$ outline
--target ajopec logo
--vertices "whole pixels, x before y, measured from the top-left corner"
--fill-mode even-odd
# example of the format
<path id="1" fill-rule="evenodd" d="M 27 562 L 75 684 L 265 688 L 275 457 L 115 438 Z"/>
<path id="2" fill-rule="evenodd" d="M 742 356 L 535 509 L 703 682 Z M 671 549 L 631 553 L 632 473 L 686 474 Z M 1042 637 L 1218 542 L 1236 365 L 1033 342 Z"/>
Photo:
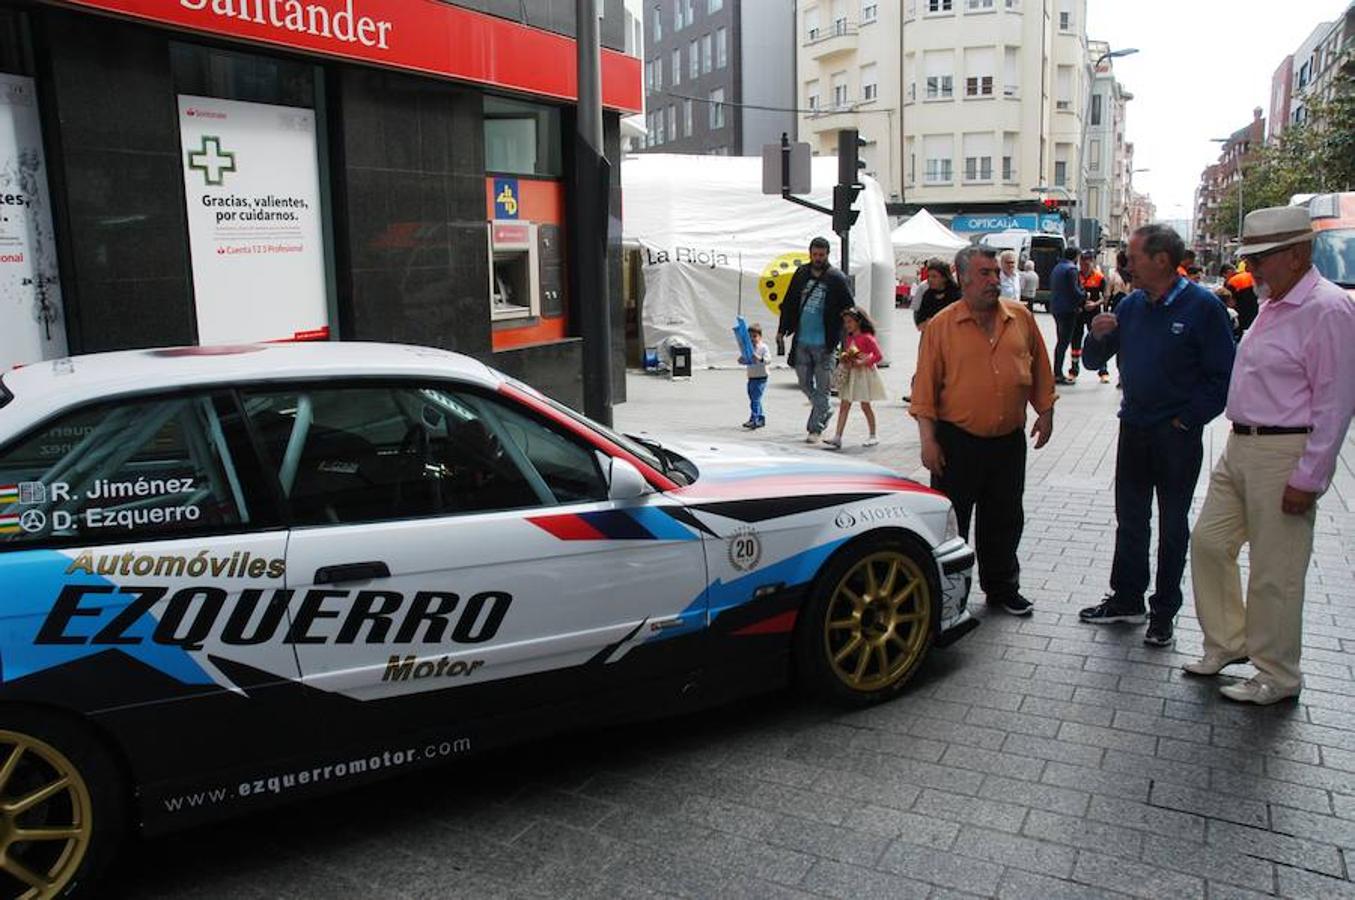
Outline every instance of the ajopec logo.
<path id="1" fill-rule="evenodd" d="M 855 516 L 847 510 L 842 510 L 835 519 L 835 525 L 839 528 L 845 530 L 853 528 L 857 524 L 857 520 Z"/>

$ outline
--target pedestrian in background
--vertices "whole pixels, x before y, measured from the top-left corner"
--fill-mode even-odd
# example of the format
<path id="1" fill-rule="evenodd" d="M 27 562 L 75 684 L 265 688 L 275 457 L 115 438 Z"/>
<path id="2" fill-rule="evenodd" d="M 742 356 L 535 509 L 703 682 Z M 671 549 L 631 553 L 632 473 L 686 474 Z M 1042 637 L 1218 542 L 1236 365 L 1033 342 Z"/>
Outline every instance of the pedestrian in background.
<path id="1" fill-rule="evenodd" d="M 939 258 L 932 258 L 926 264 L 926 289 L 922 295 L 920 301 L 914 304 L 913 315 L 915 325 L 920 332 L 925 332 L 927 324 L 936 314 L 960 298 L 960 289 L 953 276 L 948 262 Z M 902 397 L 904 403 L 911 402 L 911 390 Z"/>
<path id="2" fill-rule="evenodd" d="M 1071 340 L 1072 361 L 1071 366 L 1071 375 L 1075 379 L 1080 371 L 1081 351 L 1084 336 L 1093 318 L 1100 313 L 1108 311 L 1106 304 L 1106 278 L 1095 262 L 1095 251 L 1087 250 L 1082 252 L 1079 263 L 1079 274 L 1085 295 L 1083 306 Z M 1109 383 L 1108 360 L 1103 360 L 1098 370 L 1099 382 L 1105 384 Z"/>
<path id="3" fill-rule="evenodd" d="M 1056 324 L 1056 342 L 1053 364 L 1054 382 L 1059 385 L 1072 384 L 1072 380 L 1065 376 L 1063 367 L 1065 355 L 1071 344 L 1078 317 L 1082 312 L 1086 294 L 1082 287 L 1078 264 L 1079 252 L 1076 247 L 1067 247 L 1063 253 L 1063 257 L 1054 267 L 1050 276 L 1051 297 L 1049 307 Z"/>
<path id="4" fill-rule="evenodd" d="M 1029 309 L 1033 307 L 1039 288 L 1039 277 L 1033 260 L 1026 260 L 1023 265 L 1021 273 L 1021 299 Z"/>
<path id="5" fill-rule="evenodd" d="M 1129 267 L 1128 256 L 1125 250 L 1117 251 L 1115 267 L 1107 278 L 1106 289 L 1107 311 L 1113 311 L 1118 303 L 1133 290 L 1132 272 Z"/>
<path id="6" fill-rule="evenodd" d="M 755 323 L 747 327 L 753 350 L 753 358 L 739 360 L 746 366 L 747 388 L 750 404 L 750 418 L 742 427 L 749 429 L 757 429 L 765 426 L 765 414 L 763 401 L 768 381 L 768 373 L 767 366 L 771 359 L 771 352 L 764 340 L 760 324 Z"/>
<path id="7" fill-rule="evenodd" d="M 913 314 L 915 326 L 921 331 L 925 331 L 927 324 L 935 315 L 960 298 L 961 290 L 951 272 L 949 263 L 943 259 L 933 258 L 927 262 L 927 276 L 928 288 L 923 294 L 920 302 L 914 307 Z"/>
<path id="8" fill-rule="evenodd" d="M 1238 315 L 1240 332 L 1244 334 L 1251 327 L 1259 312 L 1259 299 L 1257 295 L 1255 278 L 1249 269 L 1234 269 L 1230 265 L 1224 270 L 1233 269 L 1232 273 L 1225 276 L 1224 285 L 1232 294 Z"/>
<path id="9" fill-rule="evenodd" d="M 1000 252 L 999 256 L 1000 270 L 1000 294 L 1003 299 L 1017 301 L 1021 300 L 1021 275 L 1017 267 L 1017 254 L 1015 250 L 1007 249 Z"/>
<path id="10" fill-rule="evenodd" d="M 824 440 L 825 445 L 835 450 L 840 449 L 847 420 L 853 403 L 859 403 L 868 424 L 869 434 L 862 446 L 871 447 L 878 444 L 876 418 L 871 404 L 887 399 L 887 390 L 877 368 L 883 356 L 875 336 L 876 330 L 874 323 L 863 309 L 854 307 L 843 313 L 843 331 L 842 350 L 838 363 L 843 373 L 838 389 L 839 405 L 835 436 Z"/>
<path id="11" fill-rule="evenodd" d="M 1174 621 L 1182 602 L 1181 584 L 1189 538 L 1188 512 L 1203 460 L 1203 427 L 1223 411 L 1235 348 L 1224 308 L 1212 293 L 1177 273 L 1185 247 L 1179 235 L 1169 227 L 1155 224 L 1139 228 L 1130 239 L 1129 255 L 1137 290 L 1120 301 L 1115 313 L 1102 313 L 1094 319 L 1083 350 L 1089 365 L 1096 365 L 1117 352 L 1123 389 L 1115 474 L 1116 544 L 1110 580 L 1111 592 L 1098 604 L 1079 611 L 1081 621 L 1096 624 L 1144 621 L 1145 594 L 1149 586 L 1150 517 L 1155 494 L 1160 518 L 1155 592 L 1147 601 L 1150 610 L 1144 643 L 1167 647 L 1174 641 Z"/>
<path id="12" fill-rule="evenodd" d="M 976 547 L 980 584 L 990 604 L 1017 616 L 1031 614 L 1032 605 L 1020 592 L 1017 552 L 1024 526 L 1024 493 L 1027 448 L 1024 431 L 1027 404 L 1038 413 L 1031 433 L 1037 449 L 1046 445 L 1052 433 L 1055 396 L 1047 350 L 1033 314 L 1017 301 L 1001 300 L 996 252 L 979 245 L 962 249 L 955 258 L 963 299 L 934 316 L 923 335 L 910 413 L 917 419 L 924 465 L 931 473 L 931 486 L 947 495 L 954 506 L 961 535 L 968 538 L 971 520 L 977 507 Z"/>
<path id="13" fill-rule="evenodd" d="M 780 310 L 778 336 L 793 335 L 791 353 L 800 389 L 811 400 L 811 409 L 806 424 L 806 441 L 813 444 L 819 441 L 831 414 L 829 404 L 830 381 L 835 362 L 834 355 L 840 338 L 842 313 L 854 305 L 851 289 L 844 274 L 828 262 L 830 245 L 826 238 L 816 237 L 810 243 L 810 262 L 797 268 L 789 284 Z"/>
<path id="14" fill-rule="evenodd" d="M 1233 424 L 1227 445 L 1212 473 L 1205 503 L 1191 538 L 1195 608 L 1204 634 L 1204 657 L 1183 667 L 1195 675 L 1215 675 L 1228 665 L 1249 658 L 1258 673 L 1248 681 L 1222 686 L 1220 692 L 1231 700 L 1265 705 L 1299 694 L 1302 684 L 1300 665 L 1305 581 L 1311 555 L 1317 499 L 1328 489 L 1355 407 L 1355 303 L 1312 266 L 1312 230 L 1304 207 L 1279 207 L 1252 211 L 1244 221 L 1240 250 L 1265 302 L 1241 342 L 1228 391 L 1226 416 Z M 1237 559 L 1243 543 L 1250 546 L 1250 568 L 1245 604 Z"/>

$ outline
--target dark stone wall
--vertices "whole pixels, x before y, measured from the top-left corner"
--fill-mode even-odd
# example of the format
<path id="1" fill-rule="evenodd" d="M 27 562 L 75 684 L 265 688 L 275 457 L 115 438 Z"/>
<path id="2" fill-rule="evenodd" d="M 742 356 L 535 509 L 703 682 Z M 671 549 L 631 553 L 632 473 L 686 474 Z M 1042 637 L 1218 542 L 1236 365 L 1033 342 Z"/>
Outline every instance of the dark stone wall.
<path id="1" fill-rule="evenodd" d="M 45 109 L 59 117 L 60 129 L 46 129 L 69 336 L 74 353 L 194 343 L 196 336 L 174 88 L 168 63 L 168 34 L 65 12 L 42 11 L 33 16 Z"/>
<path id="2" fill-rule="evenodd" d="M 333 121 L 336 177 L 336 262 L 338 267 L 341 332 L 347 339 L 420 343 L 483 356 L 490 348 L 488 248 L 482 130 L 482 98 L 476 90 L 390 72 L 345 66 L 337 70 Z"/>

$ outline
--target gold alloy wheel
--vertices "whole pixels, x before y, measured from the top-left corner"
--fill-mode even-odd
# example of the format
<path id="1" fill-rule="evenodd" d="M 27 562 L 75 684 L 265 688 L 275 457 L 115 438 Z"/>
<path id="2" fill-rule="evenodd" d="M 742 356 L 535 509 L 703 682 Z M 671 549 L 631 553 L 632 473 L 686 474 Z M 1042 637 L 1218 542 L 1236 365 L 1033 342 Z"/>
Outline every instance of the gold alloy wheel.
<path id="1" fill-rule="evenodd" d="M 932 622 L 932 592 L 923 571 L 908 554 L 897 550 L 884 550 L 863 557 L 839 580 L 827 605 L 823 634 L 824 646 L 832 673 L 853 691 L 870 692 L 890 686 L 912 669 L 925 647 Z"/>
<path id="2" fill-rule="evenodd" d="M 8 889 L 17 890 L 20 900 L 39 900 L 57 896 L 79 869 L 92 838 L 92 802 L 84 778 L 65 756 L 49 744 L 25 734 L 0 730 L 0 879 L 9 881 Z"/>

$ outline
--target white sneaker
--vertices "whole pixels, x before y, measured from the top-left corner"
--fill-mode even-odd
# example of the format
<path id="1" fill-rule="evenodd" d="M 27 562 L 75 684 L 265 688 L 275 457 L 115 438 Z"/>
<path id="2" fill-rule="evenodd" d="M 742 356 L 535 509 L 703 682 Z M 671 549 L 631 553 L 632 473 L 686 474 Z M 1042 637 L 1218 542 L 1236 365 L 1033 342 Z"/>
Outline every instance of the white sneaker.
<path id="1" fill-rule="evenodd" d="M 821 438 L 821 432 L 809 432 L 805 439 L 805 443 L 814 444 L 819 442 Z"/>
<path id="2" fill-rule="evenodd" d="M 1222 686 L 1219 693 L 1230 700 L 1260 705 L 1271 705 L 1286 699 L 1298 696 L 1302 687 L 1283 688 L 1257 678 L 1253 678 L 1246 681 Z"/>
<path id="3" fill-rule="evenodd" d="M 1188 674 L 1200 676 L 1211 676 L 1219 674 L 1226 667 L 1234 664 L 1248 662 L 1248 657 L 1244 655 L 1234 657 L 1220 654 L 1208 654 L 1196 661 L 1184 664 L 1181 669 Z"/>
<path id="4" fill-rule="evenodd" d="M 841 448 L 842 444 L 841 438 L 837 437 L 829 437 L 822 440 L 825 449 L 837 450 Z"/>
<path id="5" fill-rule="evenodd" d="M 879 442 L 878 438 L 872 434 L 862 444 L 863 447 L 870 447 L 877 446 Z"/>

